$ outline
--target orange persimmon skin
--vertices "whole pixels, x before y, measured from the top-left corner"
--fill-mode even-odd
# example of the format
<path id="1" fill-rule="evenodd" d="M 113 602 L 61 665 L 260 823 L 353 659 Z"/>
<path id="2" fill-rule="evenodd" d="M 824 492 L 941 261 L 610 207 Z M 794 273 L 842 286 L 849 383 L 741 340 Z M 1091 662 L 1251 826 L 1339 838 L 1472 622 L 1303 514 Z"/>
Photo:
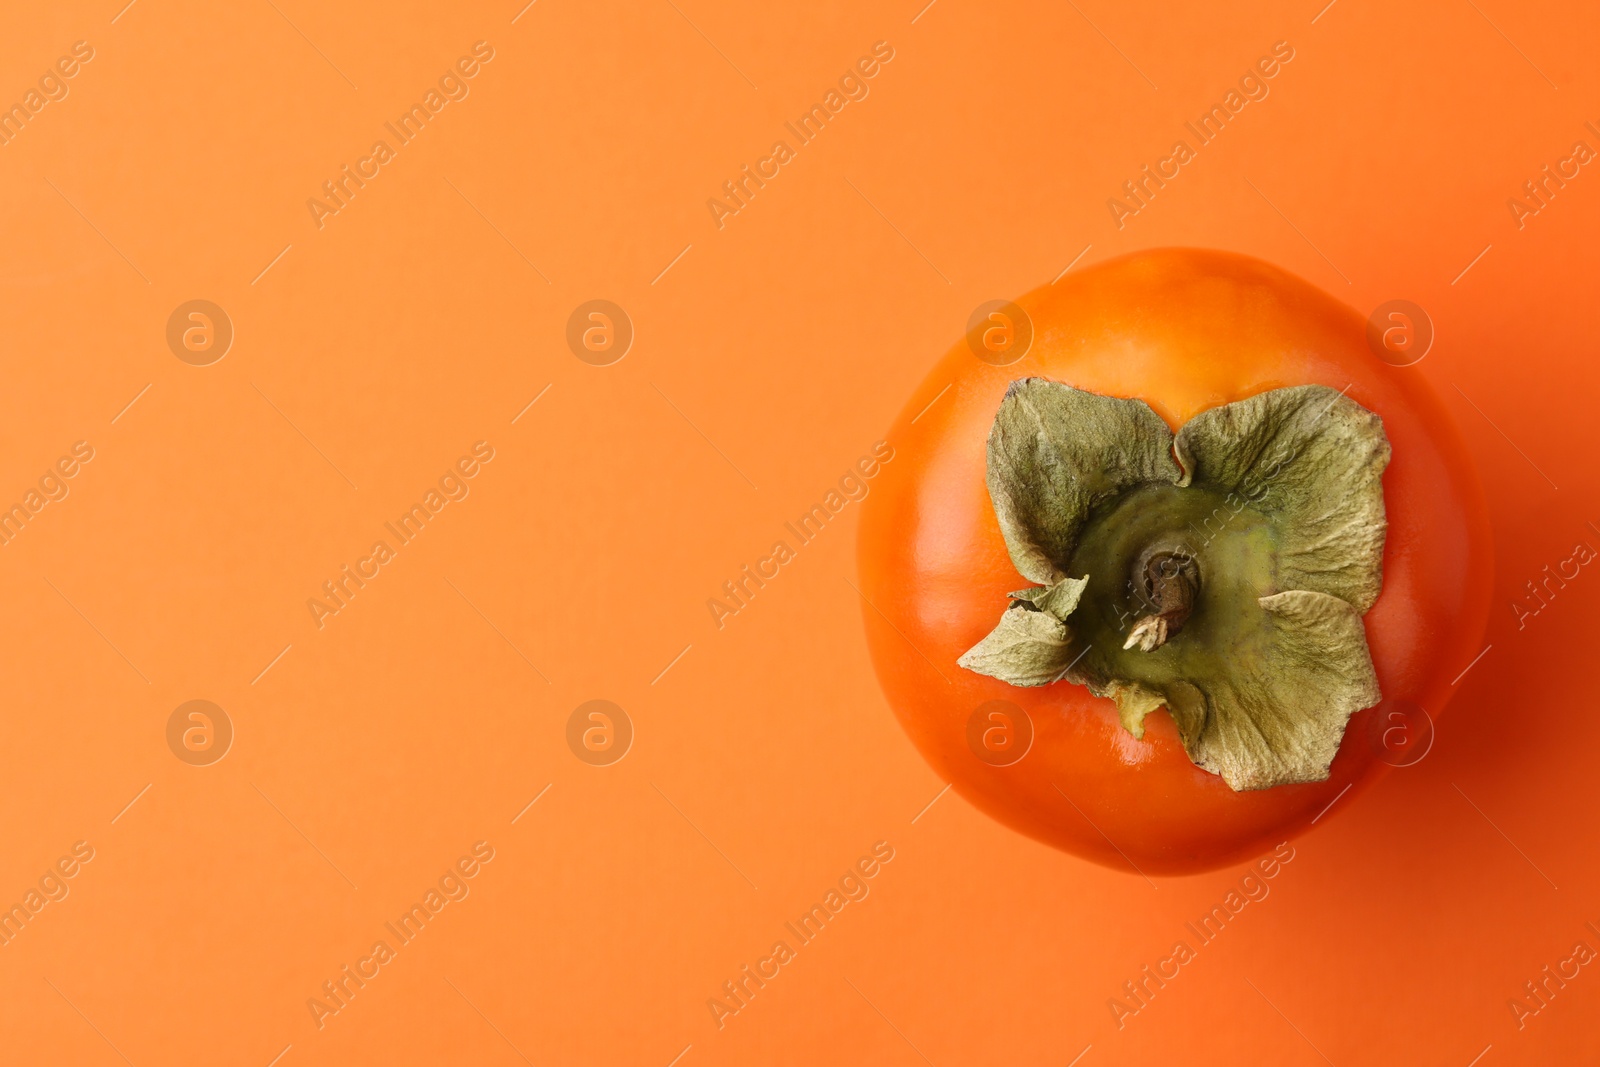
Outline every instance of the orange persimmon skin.
<path id="1" fill-rule="evenodd" d="M 1390 366 L 1368 350 L 1363 316 L 1300 279 L 1256 259 L 1211 250 L 1165 249 L 1136 253 L 1075 272 L 1016 301 L 1034 323 L 1033 345 L 1019 362 L 997 368 L 977 359 L 963 337 L 928 375 L 887 435 L 897 452 L 863 503 L 858 552 L 868 642 L 880 681 L 903 727 L 938 775 L 999 822 L 1059 849 L 1123 870 L 1176 874 L 1206 870 L 1247 859 L 1300 832 L 1349 785 L 1370 781 L 1383 766 L 1369 721 L 1378 708 L 1354 716 L 1326 781 L 1238 793 L 1189 761 L 1165 708 L 1148 716 L 1142 741 L 1121 728 L 1113 703 L 1069 682 L 1023 689 L 965 670 L 955 661 L 994 627 L 1011 591 L 1028 586 L 1009 559 L 985 484 L 986 438 L 1009 381 L 1036 375 L 1104 395 L 1142 398 L 1175 430 L 1200 411 L 1276 388 L 1316 382 L 1337 389 L 1381 417 L 1393 452 L 1383 480 L 1387 522 L 1382 594 L 1363 622 L 1384 700 L 1409 699 L 1437 720 L 1455 677 L 1482 650 L 1493 573 L 1489 529 L 1481 492 L 1454 425 L 1415 369 Z M 1000 698 L 1027 711 L 1034 733 L 1031 750 L 1011 766 L 990 766 L 968 749 L 967 722 L 979 705 Z"/>

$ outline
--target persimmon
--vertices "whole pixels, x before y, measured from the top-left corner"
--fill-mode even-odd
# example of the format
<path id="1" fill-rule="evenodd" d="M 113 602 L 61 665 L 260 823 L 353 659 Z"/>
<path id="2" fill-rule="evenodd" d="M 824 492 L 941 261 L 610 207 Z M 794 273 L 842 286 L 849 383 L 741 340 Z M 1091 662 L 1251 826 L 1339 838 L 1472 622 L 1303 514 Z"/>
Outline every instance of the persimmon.
<path id="1" fill-rule="evenodd" d="M 858 550 L 868 643 L 882 686 L 905 731 L 937 772 L 980 809 L 1026 835 L 1110 867 L 1182 874 L 1241 861 L 1293 836 L 1389 763 L 1396 732 L 1431 724 L 1452 692 L 1452 682 L 1481 650 L 1493 567 L 1483 497 L 1452 422 L 1416 369 L 1376 357 L 1363 316 L 1302 280 L 1257 259 L 1216 251 L 1172 249 L 1135 253 L 1073 273 L 983 316 L 933 369 L 889 432 L 898 455 L 864 503 Z"/>

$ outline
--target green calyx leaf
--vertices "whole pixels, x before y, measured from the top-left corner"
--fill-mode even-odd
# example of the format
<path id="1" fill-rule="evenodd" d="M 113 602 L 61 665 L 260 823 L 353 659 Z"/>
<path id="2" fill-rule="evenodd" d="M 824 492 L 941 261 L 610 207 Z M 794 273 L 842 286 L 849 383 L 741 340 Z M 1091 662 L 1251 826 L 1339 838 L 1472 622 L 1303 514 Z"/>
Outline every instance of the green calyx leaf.
<path id="1" fill-rule="evenodd" d="M 1030 687 L 1050 684 L 1064 677 L 1072 658 L 1070 637 L 1064 624 L 1049 613 L 1031 609 L 1022 604 L 1015 604 L 1004 612 L 996 628 L 958 660 L 959 665 L 973 671 L 1006 680 L 1012 685 Z"/>
<path id="2" fill-rule="evenodd" d="M 1082 579 L 1064 578 L 1052 586 L 1033 588 L 1009 594 L 1013 600 L 1024 601 L 1064 622 L 1076 607 L 1087 585 L 1087 577 Z"/>
<path id="3" fill-rule="evenodd" d="M 1022 686 L 1038 686 L 1052 683 L 1063 678 L 1076 655 L 1064 621 L 1076 607 L 1088 580 L 1065 578 L 1051 586 L 1034 588 L 1011 594 L 1015 602 L 1002 615 L 1000 623 L 985 639 L 958 660 L 960 666 Z"/>
<path id="4" fill-rule="evenodd" d="M 1269 391 L 1243 401 L 1204 411 L 1182 427 L 1173 446 L 1184 469 L 1179 485 L 1194 481 L 1234 491 L 1264 513 L 1276 516 L 1286 538 L 1279 550 L 1280 585 L 1285 589 L 1305 589 L 1340 597 L 1364 614 L 1376 600 L 1382 586 L 1382 556 L 1386 525 L 1380 478 L 1391 453 L 1379 417 L 1325 386 L 1302 386 Z"/>
<path id="5" fill-rule="evenodd" d="M 1161 418 L 1142 401 L 1105 397 L 1042 379 L 1022 379 L 1011 384 L 998 412 L 987 445 L 988 487 L 1014 565 L 1024 577 L 1047 587 L 1066 577 L 1064 566 L 1092 507 L 1130 487 L 1149 481 L 1175 481 L 1179 473 L 1170 451 L 1171 435 Z"/>
<path id="6" fill-rule="evenodd" d="M 1115 700 L 1123 727 L 1142 738 L 1144 717 L 1165 705 L 1193 762 L 1240 790 L 1325 779 L 1350 715 L 1379 701 L 1379 693 L 1360 618 L 1381 592 L 1385 524 L 1381 476 L 1391 454 L 1378 417 L 1333 389 L 1315 385 L 1275 390 L 1200 413 L 1174 435 L 1143 401 L 1099 396 L 1042 378 L 1013 382 L 996 416 L 988 444 L 988 487 L 1013 564 L 1039 586 L 1014 593 L 995 630 L 959 659 L 960 666 L 1024 687 L 1068 681 Z"/>

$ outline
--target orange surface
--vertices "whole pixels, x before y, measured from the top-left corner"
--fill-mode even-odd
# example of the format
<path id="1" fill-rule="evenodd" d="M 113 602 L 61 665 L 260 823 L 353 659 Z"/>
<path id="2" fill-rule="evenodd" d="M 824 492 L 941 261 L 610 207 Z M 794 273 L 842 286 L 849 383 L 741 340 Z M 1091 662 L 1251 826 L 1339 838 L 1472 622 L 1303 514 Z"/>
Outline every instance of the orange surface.
<path id="1" fill-rule="evenodd" d="M 0 548 L 7 706 L 0 716 L 0 896 L 30 915 L 0 948 L 0 1063 L 107 1064 L 797 1064 L 1436 1063 L 1588 1063 L 1600 1049 L 1600 900 L 1593 756 L 1600 731 L 1586 677 L 1600 583 L 1587 564 L 1535 602 L 1527 585 L 1600 540 L 1590 448 L 1600 184 L 1587 155 L 1600 147 L 1599 12 L 1577 3 L 1123 5 L 825 4 L 778 10 L 706 0 L 368 5 L 114 0 L 18 7 L 0 38 L 0 100 L 18 102 L 0 141 L 0 266 L 7 386 L 0 394 L 0 501 L 27 516 Z M 1417 366 L 1458 422 L 1485 483 L 1496 539 L 1495 590 L 1487 652 L 1462 676 L 1428 757 L 1339 804 L 1275 863 L 1148 882 L 1031 843 L 946 793 L 888 711 L 864 652 L 849 505 L 719 628 L 706 605 L 866 456 L 979 304 L 1024 293 L 1074 265 L 1164 244 L 1224 247 L 1275 261 L 1366 312 L 1393 298 L 1425 307 L 1438 337 Z M 1172 146 L 1282 40 L 1294 56 L 1186 163 Z M 1119 227 L 1106 202 L 1149 166 L 1179 171 Z M 1186 927 L 1231 900 L 1240 910 L 1204 945 Z M 612 319 L 567 322 L 593 299 L 624 308 L 632 329 Z M 833 102 L 839 109 L 807 142 L 785 125 Z M 807 941 L 785 926 L 832 902 L 840 909 Z M 735 1013 L 707 1008 L 736 979 L 757 991 Z M 1113 1010 L 1132 980 L 1151 990 L 1134 1013 Z M 428 514 L 422 532 L 389 533 L 417 504 Z"/>

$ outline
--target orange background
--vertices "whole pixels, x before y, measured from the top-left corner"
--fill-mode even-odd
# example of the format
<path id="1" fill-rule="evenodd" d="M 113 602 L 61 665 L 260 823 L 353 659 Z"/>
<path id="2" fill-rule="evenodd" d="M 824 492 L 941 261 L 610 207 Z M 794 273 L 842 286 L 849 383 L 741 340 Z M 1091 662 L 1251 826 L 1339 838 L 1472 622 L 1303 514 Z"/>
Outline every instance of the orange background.
<path id="1" fill-rule="evenodd" d="M 0 903 L 18 900 L 80 839 L 96 854 L 0 953 L 0 1060 L 22 1063 L 426 1064 L 1077 1063 L 1555 1063 L 1596 1055 L 1600 973 L 1589 965 L 1519 1031 L 1507 1002 L 1600 925 L 1590 661 L 1600 580 L 1587 570 L 1519 632 L 1511 600 L 1581 540 L 1600 547 L 1590 426 L 1600 181 L 1589 166 L 1519 231 L 1505 201 L 1600 122 L 1600 14 L 1579 3 L 1239 3 L 1215 10 L 1108 4 L 813 4 L 774 9 L 709 0 L 365 5 L 118 0 L 19 10 L 0 39 L 0 101 L 19 99 L 80 39 L 95 55 L 0 153 L 5 390 L 0 390 L 0 502 L 18 501 L 80 439 L 96 456 L 0 553 L 6 710 L 0 717 Z M 1456 415 L 1486 484 L 1497 540 L 1495 586 L 1488 654 L 1464 677 L 1429 755 L 1320 821 L 1258 902 L 1119 1031 L 1105 1004 L 1226 894 L 1244 869 L 1151 883 L 1050 851 L 976 814 L 929 771 L 886 709 L 863 649 L 850 509 L 720 632 L 704 605 L 873 444 L 979 303 L 1045 284 L 1070 264 L 1170 244 L 1226 247 L 1278 262 L 1365 311 L 1396 297 L 1428 309 L 1438 340 L 1418 367 Z M 1296 58 L 1148 207 L 1117 230 L 1104 203 L 1281 39 Z M 496 450 L 471 487 L 319 631 L 306 603 L 480 439 Z M 869 89 L 719 231 L 705 205 L 880 39 L 896 50 Z M 305 205 L 479 39 L 496 50 L 469 88 L 320 230 Z M 879 840 L 896 850 L 870 888 L 720 1031 L 705 1006 Z M 470 887 L 320 1030 L 306 1004 L 478 840 L 496 850 Z M 625 307 L 637 336 L 620 363 L 591 367 L 566 348 L 568 314 L 597 296 Z M 637 734 L 623 761 L 589 767 L 566 746 L 567 716 L 597 697 L 624 707 Z M 221 362 L 191 367 L 166 347 L 167 316 L 196 297 L 224 307 L 237 335 Z M 222 706 L 237 734 L 221 762 L 191 767 L 167 748 L 167 717 L 192 698 Z"/>

